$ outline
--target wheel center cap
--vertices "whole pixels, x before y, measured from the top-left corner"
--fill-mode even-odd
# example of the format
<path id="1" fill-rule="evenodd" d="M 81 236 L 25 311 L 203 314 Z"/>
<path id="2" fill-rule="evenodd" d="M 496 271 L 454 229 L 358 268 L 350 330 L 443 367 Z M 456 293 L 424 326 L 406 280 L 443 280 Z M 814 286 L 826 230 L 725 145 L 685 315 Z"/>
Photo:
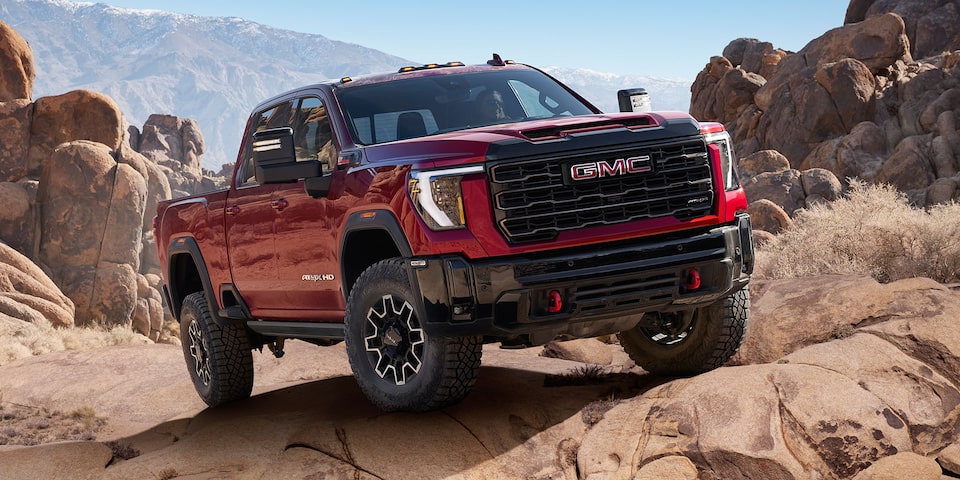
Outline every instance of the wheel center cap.
<path id="1" fill-rule="evenodd" d="M 383 337 L 383 344 L 394 347 L 399 345 L 402 340 L 400 333 L 394 328 L 390 328 L 390 329 L 386 331 Z"/>

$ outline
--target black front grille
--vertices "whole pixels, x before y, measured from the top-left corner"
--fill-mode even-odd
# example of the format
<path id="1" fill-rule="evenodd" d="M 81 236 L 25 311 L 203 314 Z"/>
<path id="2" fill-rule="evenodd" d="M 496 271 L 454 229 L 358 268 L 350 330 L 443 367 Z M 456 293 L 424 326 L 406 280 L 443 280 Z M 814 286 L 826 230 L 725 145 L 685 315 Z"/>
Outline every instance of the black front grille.
<path id="1" fill-rule="evenodd" d="M 684 141 L 637 146 L 608 152 L 500 162 L 491 167 L 491 186 L 495 215 L 501 232 L 513 243 L 554 239 L 561 232 L 596 226 L 610 225 L 640 220 L 672 216 L 682 220 L 705 215 L 713 211 L 714 197 L 709 157 L 703 139 L 689 138 Z M 595 179 L 574 181 L 569 179 L 571 166 L 600 162 L 610 166 L 616 165 L 618 159 L 649 157 L 650 172 L 629 173 L 620 171 Z"/>

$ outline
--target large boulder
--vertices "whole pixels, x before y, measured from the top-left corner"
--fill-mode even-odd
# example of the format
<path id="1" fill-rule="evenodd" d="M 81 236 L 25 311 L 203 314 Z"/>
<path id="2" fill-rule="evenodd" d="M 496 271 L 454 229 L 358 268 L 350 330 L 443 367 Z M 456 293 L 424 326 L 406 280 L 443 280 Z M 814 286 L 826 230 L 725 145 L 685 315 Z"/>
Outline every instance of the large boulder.
<path id="1" fill-rule="evenodd" d="M 18 99 L 30 99 L 32 95 L 32 89 L 35 76 L 35 68 L 32 51 L 29 45 L 17 32 L 4 22 L 0 21 L 0 103 Z"/>
<path id="2" fill-rule="evenodd" d="M 745 71 L 759 75 L 764 78 L 769 78 L 775 72 L 775 68 L 786 54 L 783 50 L 777 49 L 770 43 L 751 38 L 739 38 L 728 44 L 723 51 L 723 57 L 728 59 L 733 65 L 741 68 Z"/>
<path id="3" fill-rule="evenodd" d="M 40 268 L 26 257 L 0 241 L 0 313 L 22 321 L 37 324 L 45 322 L 57 327 L 68 327 L 74 324 L 75 305 Z"/>
<path id="4" fill-rule="evenodd" d="M 855 59 L 865 64 L 872 72 L 876 73 L 900 60 L 912 61 L 909 50 L 909 41 L 903 19 L 896 14 L 885 14 L 871 17 L 862 22 L 842 26 L 831 30 L 809 43 L 798 52 L 798 57 L 788 58 L 783 61 L 797 64 L 816 65 L 836 62 L 850 58 Z"/>
<path id="5" fill-rule="evenodd" d="M 865 121 L 855 126 L 848 135 L 820 143 L 804 160 L 800 168 L 804 170 L 814 168 L 822 168 L 832 172 L 841 179 L 857 178 L 867 181 L 872 181 L 886 158 L 887 150 L 886 135 L 883 129 L 875 123 L 870 121 Z"/>
<path id="6" fill-rule="evenodd" d="M 130 324 L 137 297 L 136 273 L 139 268 L 142 226 L 146 201 L 146 183 L 142 176 L 127 164 L 118 164 L 107 146 L 89 141 L 78 141 L 62 145 L 45 165 L 40 184 L 39 197 L 44 206 L 42 217 L 40 259 L 54 271 L 53 277 L 77 306 L 77 323 L 82 325 L 97 324 L 107 325 Z"/>
<path id="7" fill-rule="evenodd" d="M 804 200 L 806 207 L 826 202 L 831 202 L 840 198 L 843 191 L 843 187 L 839 179 L 829 170 L 817 168 L 813 168 L 801 172 L 801 182 L 805 196 Z"/>
<path id="8" fill-rule="evenodd" d="M 767 199 L 779 206 L 791 216 L 797 210 L 805 207 L 805 193 L 803 188 L 801 172 L 792 169 L 778 172 L 765 172 L 754 176 L 744 183 L 743 187 L 750 202 L 762 199 Z"/>
<path id="9" fill-rule="evenodd" d="M 227 178 L 201 168 L 201 157 L 204 151 L 204 140 L 196 120 L 167 115 L 154 114 L 149 117 L 143 128 L 142 133 L 135 129 L 131 129 L 129 144 L 150 164 L 155 166 L 160 177 L 164 177 L 166 185 L 162 187 L 152 185 L 150 190 L 160 192 L 164 189 L 169 189 L 168 196 L 178 197 L 206 192 L 226 187 Z"/>
<path id="10" fill-rule="evenodd" d="M 722 368 L 693 378 L 673 381 L 615 405 L 583 438 L 576 462 L 582 479 L 629 478 L 659 458 L 687 457 L 697 467 L 700 479 L 754 478 L 787 479 L 828 478 L 897 478 L 938 479 L 941 471 L 932 457 L 954 443 L 960 422 L 956 414 L 960 399 L 960 332 L 950 326 L 960 314 L 960 298 L 938 283 L 919 278 L 882 286 L 865 277 L 818 277 L 785 280 L 758 286 L 753 296 L 753 311 L 746 342 L 739 355 L 756 355 L 758 346 L 771 347 L 758 361 L 771 363 Z"/>
<path id="11" fill-rule="evenodd" d="M 845 23 L 861 22 L 869 18 L 894 12 L 903 19 L 910 44 L 910 50 L 914 58 L 924 58 L 937 55 L 944 51 L 960 50 L 960 6 L 951 1 L 905 0 L 852 0 L 846 12 Z"/>
<path id="12" fill-rule="evenodd" d="M 679 379 L 656 378 L 618 361 L 588 381 L 558 385 L 544 381 L 552 376 L 575 381 L 586 364 L 537 356 L 536 350 L 484 349 L 484 371 L 471 395 L 459 404 L 439 412 L 416 415 L 377 412 L 355 386 L 342 346 L 319 348 L 300 342 L 290 342 L 284 360 L 255 354 L 255 396 L 224 409 L 203 409 L 187 376 L 182 374 L 182 351 L 174 346 L 118 347 L 50 354 L 15 362 L 0 369 L 7 402 L 48 405 L 66 412 L 87 405 L 108 418 L 112 437 L 144 454 L 108 465 L 80 464 L 70 473 L 77 478 L 128 478 L 204 474 L 255 477 L 463 478 L 702 479 L 862 479 L 905 478 L 939 480 L 941 466 L 951 472 L 957 470 L 956 433 L 960 427 L 960 331 L 953 327 L 960 312 L 960 297 L 924 279 L 883 286 L 863 277 L 819 277 L 795 280 L 754 293 L 754 302 L 792 305 L 753 320 L 750 325 L 801 323 L 808 333 L 831 329 L 837 318 L 855 322 L 824 342 L 804 345 L 770 363 L 724 367 L 695 377 Z M 13 478 L 32 478 L 28 463 L 38 458 L 34 449 L 3 450 L 3 465 L 16 465 Z M 383 431 L 398 432 L 425 442 L 400 442 L 384 448 Z M 48 458 L 69 457 L 72 445 L 45 449 Z M 54 370 L 69 381 L 36 382 Z M 421 461 L 424 447 L 431 451 L 431 462 Z M 823 285 L 818 294 L 809 285 Z"/>
<path id="13" fill-rule="evenodd" d="M 875 112 L 875 80 L 868 67 L 856 59 L 843 59 L 837 62 L 821 64 L 792 71 L 783 65 L 775 77 L 756 92 L 756 105 L 764 112 L 757 126 L 756 134 L 764 147 L 778 150 L 788 158 L 794 168 L 798 168 L 804 159 L 820 142 L 846 134 L 858 123 L 872 119 Z"/>
<path id="14" fill-rule="evenodd" d="M 3 207 L 0 211 L 0 240 L 21 253 L 31 257 L 34 253 L 36 233 L 37 208 L 35 204 L 36 182 L 25 181 L 16 183 L 8 182 L 0 182 L 0 203 Z"/>
<path id="15" fill-rule="evenodd" d="M 933 167 L 928 159 L 930 155 L 929 148 L 933 139 L 933 134 L 911 136 L 906 138 L 897 145 L 893 152 L 882 165 L 875 179 L 878 182 L 892 185 L 902 191 L 922 189 L 931 185 L 937 177 Z"/>
<path id="16" fill-rule="evenodd" d="M 33 103 L 25 99 L 0 102 L 0 181 L 17 181 L 26 177 L 28 172 L 28 157 L 30 141 L 30 129 L 34 108 Z"/>
<path id="17" fill-rule="evenodd" d="M 154 114 L 150 116 L 144 125 L 139 140 L 139 152 L 161 164 L 167 166 L 173 170 L 201 174 L 201 159 L 204 149 L 204 142 L 199 126 L 195 120 L 182 118 L 171 115 Z"/>
<path id="18" fill-rule="evenodd" d="M 960 52 L 949 51 L 960 46 L 960 6 L 954 2 L 926 2 L 918 0 L 851 0 L 845 25 L 825 33 L 794 54 L 783 53 L 772 69 L 758 75 L 764 80 L 758 89 L 743 88 L 748 73 L 755 74 L 757 59 L 779 52 L 766 43 L 750 39 L 737 39 L 726 46 L 723 57 L 714 57 L 692 86 L 691 112 L 697 119 L 723 122 L 733 138 L 736 150 L 742 157 L 766 150 L 777 150 L 788 159 L 791 167 L 802 171 L 819 168 L 831 171 L 844 185 L 851 179 L 891 184 L 902 190 L 916 204 L 931 205 L 960 199 L 960 134 L 957 127 L 960 109 Z M 935 37 L 939 46 L 913 50 L 918 42 L 932 44 Z M 790 213 L 792 204 L 779 204 Z"/>
<path id="19" fill-rule="evenodd" d="M 778 205 L 772 201 L 767 199 L 761 199 L 749 202 L 749 207 L 748 211 L 753 229 L 774 234 L 778 234 L 792 226 L 793 222 L 790 216 Z"/>
<path id="20" fill-rule="evenodd" d="M 61 95 L 41 98 L 36 101 L 31 130 L 31 141 L 29 155 L 29 170 L 31 175 L 37 175 L 45 164 L 53 155 L 54 150 L 62 143 L 80 140 L 88 140 L 105 145 L 111 150 L 118 150 L 123 138 L 124 124 L 121 112 L 113 100 L 102 93 L 85 90 L 76 90 Z"/>
<path id="21" fill-rule="evenodd" d="M 960 301 L 946 288 L 930 279 L 909 279 L 882 285 L 871 279 L 857 276 L 821 276 L 814 279 L 757 280 L 752 283 L 751 321 L 743 344 L 733 360 L 734 364 L 751 364 L 773 362 L 804 347 L 848 336 L 857 328 L 872 324 L 892 310 L 903 316 L 921 316 L 931 312 L 929 305 L 940 305 L 937 312 L 960 315 Z"/>
<path id="22" fill-rule="evenodd" d="M 744 181 L 763 173 L 779 173 L 790 169 L 790 164 L 788 159 L 775 150 L 764 150 L 739 158 L 738 163 L 738 171 Z"/>
<path id="23" fill-rule="evenodd" d="M 690 114 L 699 120 L 716 122 L 721 120 L 724 111 L 722 105 L 718 105 L 718 91 L 720 82 L 727 72 L 731 71 L 734 67 L 727 58 L 720 56 L 714 56 L 701 72 L 697 76 L 691 88 Z"/>

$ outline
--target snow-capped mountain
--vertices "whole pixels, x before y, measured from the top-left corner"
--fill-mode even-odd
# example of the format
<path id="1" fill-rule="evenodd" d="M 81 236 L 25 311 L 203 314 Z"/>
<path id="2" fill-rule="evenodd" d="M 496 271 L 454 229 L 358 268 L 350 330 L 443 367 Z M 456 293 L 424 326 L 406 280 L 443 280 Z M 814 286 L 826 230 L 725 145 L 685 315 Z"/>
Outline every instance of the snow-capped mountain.
<path id="1" fill-rule="evenodd" d="M 205 138 L 204 168 L 217 171 L 223 163 L 233 163 L 248 111 L 262 100 L 296 86 L 344 76 L 392 70 L 414 62 L 354 44 L 331 40 L 321 35 L 298 33 L 231 17 L 203 17 L 152 10 L 130 10 L 99 4 L 52 0 L 6 0 L 0 4 L 0 18 L 30 42 L 37 70 L 33 98 L 56 95 L 79 88 L 103 92 L 114 99 L 130 124 L 140 126 L 152 113 L 165 113 L 198 120 Z M 622 88 L 645 87 L 650 94 L 656 109 L 688 110 L 689 82 L 656 79 L 649 77 L 623 77 L 584 70 L 554 68 L 547 71 L 568 84 L 605 111 L 617 111 L 616 91 Z"/>
<path id="2" fill-rule="evenodd" d="M 692 81 L 660 78 L 648 76 L 623 76 L 610 73 L 597 72 L 589 69 L 548 67 L 543 70 L 571 87 L 604 112 L 618 112 L 617 90 L 640 87 L 646 90 L 651 100 L 651 107 L 656 110 L 667 110 L 688 111 L 691 96 L 690 89 Z"/>

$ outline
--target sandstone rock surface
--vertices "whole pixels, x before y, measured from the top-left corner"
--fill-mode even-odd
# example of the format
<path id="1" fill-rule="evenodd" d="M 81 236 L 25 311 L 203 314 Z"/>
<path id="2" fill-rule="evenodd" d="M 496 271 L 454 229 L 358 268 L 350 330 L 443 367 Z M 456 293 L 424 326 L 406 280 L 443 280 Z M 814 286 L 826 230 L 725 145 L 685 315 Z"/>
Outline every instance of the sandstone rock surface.
<path id="1" fill-rule="evenodd" d="M 765 362 L 730 366 L 688 379 L 655 378 L 614 355 L 599 383 L 548 386 L 547 375 L 567 375 L 585 363 L 538 356 L 538 349 L 502 350 L 488 345 L 476 389 L 463 403 L 431 414 L 380 414 L 364 399 L 350 375 L 342 345 L 324 348 L 292 341 L 283 360 L 256 354 L 256 385 L 252 399 L 205 410 L 185 374 L 180 350 L 172 346 L 119 347 L 41 355 L 0 367 L 5 401 L 70 410 L 87 404 L 110 420 L 101 440 L 117 439 L 143 453 L 102 467 L 92 446 L 90 462 L 78 462 L 71 474 L 77 478 L 159 478 L 161 473 L 197 478 L 332 477 L 387 478 L 682 478 L 715 479 L 902 478 L 939 478 L 940 466 L 949 464 L 960 426 L 960 335 L 953 326 L 960 311 L 959 294 L 926 279 L 883 285 L 861 277 L 819 277 L 761 284 L 753 296 L 757 308 L 744 352 Z M 39 451 L 38 447 L 0 450 L 3 465 L 28 465 Z M 56 462 L 75 455 L 76 445 L 42 447 L 43 457 Z M 71 382 L 33 382 L 53 370 Z M 753 343 L 771 340 L 778 348 L 760 351 Z M 423 449 L 430 450 L 430 462 L 423 461 Z M 27 472 L 11 478 L 31 478 Z"/>
<path id="2" fill-rule="evenodd" d="M 953 2 L 929 2 L 906 0 L 851 1 L 847 14 L 847 24 L 824 33 L 795 53 L 783 52 L 766 72 L 756 67 L 756 59 L 778 52 L 773 47 L 754 39 L 735 39 L 723 50 L 724 56 L 713 57 L 692 86 L 691 114 L 702 120 L 723 122 L 733 137 L 736 151 L 743 160 L 760 151 L 777 150 L 798 172 L 820 167 L 833 173 L 844 185 L 849 178 L 894 185 L 906 193 L 914 202 L 926 206 L 960 199 L 960 136 L 956 127 L 960 114 L 960 50 L 960 26 L 960 8 Z M 797 203 L 796 198 L 765 196 L 791 214 Z M 756 178 L 750 161 L 740 161 L 747 179 Z M 745 88 L 744 78 L 760 88 Z"/>
<path id="3" fill-rule="evenodd" d="M 28 43 L 15 30 L 5 23 L 0 22 L 0 103 L 18 99 L 30 99 L 32 95 L 32 89 L 35 76 L 35 67 L 32 52 Z"/>

